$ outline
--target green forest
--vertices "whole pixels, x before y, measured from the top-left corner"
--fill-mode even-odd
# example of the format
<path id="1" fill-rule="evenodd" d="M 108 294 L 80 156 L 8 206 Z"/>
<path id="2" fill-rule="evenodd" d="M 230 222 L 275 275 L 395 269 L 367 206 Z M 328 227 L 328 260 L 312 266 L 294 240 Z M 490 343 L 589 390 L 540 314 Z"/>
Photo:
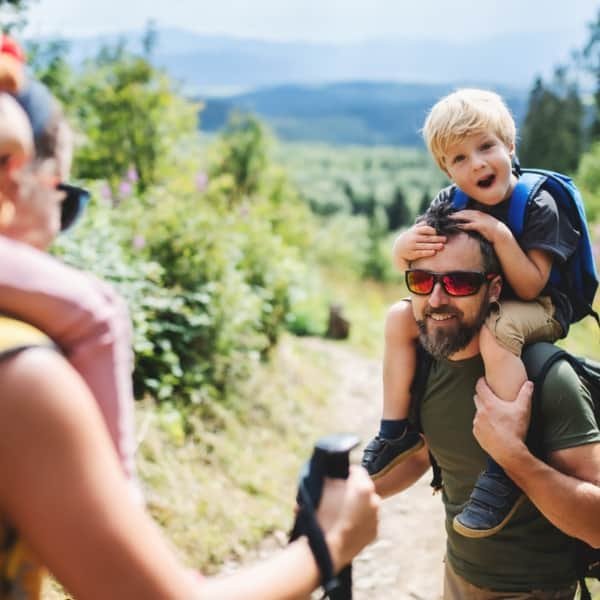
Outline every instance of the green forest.
<path id="1" fill-rule="evenodd" d="M 385 305 L 404 291 L 391 262 L 391 243 L 400 230 L 410 225 L 447 180 L 423 150 L 415 147 L 339 145 L 282 141 L 254 114 L 233 113 L 223 128 L 209 135 L 198 128 L 203 118 L 203 105 L 184 96 L 165 73 L 151 66 L 155 32 L 149 26 L 140 53 L 131 53 L 122 45 L 106 47 L 77 70 L 69 65 L 67 42 L 30 43 L 26 51 L 34 73 L 59 97 L 78 135 L 73 176 L 92 191 L 92 201 L 81 224 L 57 242 L 53 251 L 68 263 L 92 271 L 114 284 L 129 303 L 135 331 L 135 392 L 140 401 L 140 419 L 160 425 L 159 438 L 186 452 L 200 448 L 208 465 L 227 466 L 229 449 L 217 434 L 243 427 L 260 413 L 262 422 L 273 422 L 286 433 L 298 426 L 282 423 L 274 406 L 252 397 L 257 369 L 270 373 L 279 341 L 290 336 L 326 336 L 330 306 L 340 302 L 352 315 L 366 286 L 379 290 L 381 306 L 376 318 L 381 321 Z M 519 133 L 518 152 L 522 165 L 553 169 L 572 175 L 583 193 L 597 260 L 600 264 L 600 14 L 590 29 L 589 41 L 569 64 L 557 65 L 553 79 L 532 82 Z M 219 538 L 220 525 L 207 525 L 223 516 L 195 507 L 204 522 L 206 548 L 190 550 L 182 522 L 170 533 L 198 565 L 208 570 L 236 550 Z M 358 317 L 352 324 L 350 342 L 372 352 L 380 346 L 379 332 Z M 234 482 L 250 497 L 259 498 L 260 510 L 282 504 L 278 491 L 260 489 L 248 479 Z M 253 521 L 240 539 L 250 545 L 285 518 L 267 513 L 263 521 Z M 142 444 L 144 472 L 151 483 L 162 478 L 151 468 L 161 452 L 177 462 L 163 446 L 157 447 Z M 595 325 L 588 319 L 573 329 L 571 347 L 590 352 L 584 343 Z M 27 15 L 27 2 L 9 2 L 15 9 L 10 29 L 17 35 Z M 311 441 L 300 430 L 290 479 Z M 169 528 L 176 519 L 159 501 L 153 508 L 156 518 Z M 285 388 L 270 393 L 297 393 Z"/>

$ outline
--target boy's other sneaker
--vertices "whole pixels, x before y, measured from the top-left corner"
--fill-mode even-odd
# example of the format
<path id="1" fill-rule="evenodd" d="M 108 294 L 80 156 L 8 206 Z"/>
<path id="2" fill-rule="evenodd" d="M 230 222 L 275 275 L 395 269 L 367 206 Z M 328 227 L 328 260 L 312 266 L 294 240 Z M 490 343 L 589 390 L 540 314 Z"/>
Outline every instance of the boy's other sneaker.
<path id="1" fill-rule="evenodd" d="M 406 458 L 423 447 L 424 443 L 419 433 L 415 431 L 411 428 L 407 428 L 401 437 L 390 439 L 383 438 L 378 435 L 369 442 L 364 451 L 361 464 L 367 471 L 373 480 L 382 476 Z"/>
<path id="2" fill-rule="evenodd" d="M 462 535 L 471 538 L 481 538 L 493 535 L 504 527 L 524 500 L 525 496 L 509 477 L 502 473 L 492 473 L 484 471 L 479 477 L 468 501 L 463 509 L 453 520 L 453 529 Z"/>

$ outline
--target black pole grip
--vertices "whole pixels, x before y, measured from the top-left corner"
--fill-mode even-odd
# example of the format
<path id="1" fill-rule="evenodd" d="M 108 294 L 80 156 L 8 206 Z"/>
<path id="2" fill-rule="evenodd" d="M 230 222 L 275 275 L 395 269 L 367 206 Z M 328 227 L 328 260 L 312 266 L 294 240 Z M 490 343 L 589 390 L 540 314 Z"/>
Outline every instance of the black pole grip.
<path id="1" fill-rule="evenodd" d="M 349 476 L 350 451 L 359 444 L 359 438 L 353 434 L 339 433 L 320 438 L 315 445 L 310 461 L 305 465 L 301 473 L 297 499 L 300 509 L 290 539 L 294 540 L 301 535 L 307 535 L 313 552 L 315 552 L 315 539 L 311 539 L 311 534 L 314 538 L 314 523 L 318 529 L 315 514 L 320 502 L 325 477 L 345 479 Z M 322 581 L 327 596 L 333 600 L 352 600 L 352 584 L 351 565 L 347 565 L 339 574 L 337 578 L 333 577 L 328 581 Z M 331 561 L 325 544 L 326 559 L 323 561 L 322 552 L 314 553 L 323 578 L 324 571 L 331 571 Z M 323 546 L 317 541 L 316 547 Z M 323 539 L 321 531 L 321 543 Z"/>

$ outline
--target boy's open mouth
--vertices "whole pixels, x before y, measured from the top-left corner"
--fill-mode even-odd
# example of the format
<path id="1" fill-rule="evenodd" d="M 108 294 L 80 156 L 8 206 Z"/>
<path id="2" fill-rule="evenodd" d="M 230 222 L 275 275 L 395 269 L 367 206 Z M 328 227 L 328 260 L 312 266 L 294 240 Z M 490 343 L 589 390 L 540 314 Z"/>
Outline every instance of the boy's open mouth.
<path id="1" fill-rule="evenodd" d="M 479 187 L 486 188 L 490 187 L 496 178 L 496 176 L 494 175 L 488 175 L 488 176 L 481 179 L 477 182 L 477 186 Z"/>
<path id="2" fill-rule="evenodd" d="M 492 174 L 480 180 L 477 182 L 477 186 L 483 188 L 489 188 L 493 183 L 495 179 L 495 176 L 496 175 Z"/>

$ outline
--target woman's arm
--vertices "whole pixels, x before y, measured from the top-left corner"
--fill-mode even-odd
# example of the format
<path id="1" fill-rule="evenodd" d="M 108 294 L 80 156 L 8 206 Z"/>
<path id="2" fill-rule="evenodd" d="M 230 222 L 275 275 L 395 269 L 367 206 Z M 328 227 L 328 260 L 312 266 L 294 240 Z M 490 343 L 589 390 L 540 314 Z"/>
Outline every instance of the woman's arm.
<path id="1" fill-rule="evenodd" d="M 308 545 L 302 539 L 288 547 L 270 562 L 222 580 L 196 581 L 181 564 L 147 513 L 132 501 L 107 432 L 93 398 L 82 380 L 61 356 L 49 350 L 33 349 L 0 363 L 1 396 L 0 406 L 0 513 L 18 530 L 42 561 L 78 600 L 143 598 L 147 600 L 235 598 L 271 600 L 305 595 L 317 585 L 318 572 Z M 323 517 L 334 564 L 338 567 L 346 563 L 375 536 L 378 499 L 364 470 L 354 470 L 347 485 L 325 484 L 324 505 L 337 504 L 336 519 Z"/>

